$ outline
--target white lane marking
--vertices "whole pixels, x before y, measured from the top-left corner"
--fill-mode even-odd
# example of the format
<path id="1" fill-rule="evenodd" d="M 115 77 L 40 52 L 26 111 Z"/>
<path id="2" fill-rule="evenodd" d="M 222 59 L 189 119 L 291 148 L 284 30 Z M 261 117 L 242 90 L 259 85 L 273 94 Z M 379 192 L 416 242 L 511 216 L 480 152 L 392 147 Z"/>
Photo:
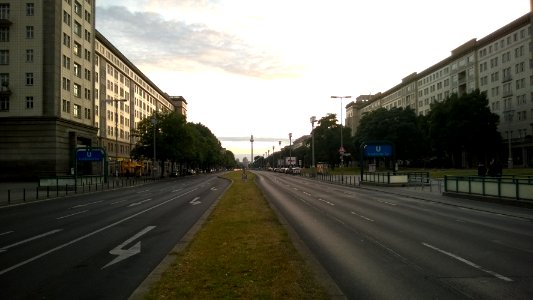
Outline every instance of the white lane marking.
<path id="1" fill-rule="evenodd" d="M 103 202 L 104 201 L 94 201 L 96 202 L 91 202 L 87 203 L 74 206 L 69 209 L 73 209 L 87 206 Z"/>
<path id="2" fill-rule="evenodd" d="M 393 206 L 395 206 L 398 204 L 390 202 L 381 200 L 376 200 L 381 203 L 386 204 Z"/>
<path id="3" fill-rule="evenodd" d="M 190 203 L 190 204 L 194 205 L 201 204 L 201 202 L 197 200 L 201 198 L 200 197 L 196 197 L 188 203 Z"/>
<path id="4" fill-rule="evenodd" d="M 103 267 L 101 268 L 103 269 L 130 257 L 141 252 L 141 240 L 134 245 L 128 249 L 122 249 L 127 245 L 148 232 L 157 226 L 149 226 L 144 229 L 133 236 L 124 242 L 108 252 L 113 255 L 118 255 L 114 259 Z"/>
<path id="5" fill-rule="evenodd" d="M 137 194 L 149 192 L 151 190 L 147 189 L 146 190 L 138 191 Z"/>
<path id="6" fill-rule="evenodd" d="M 0 236 L 7 235 L 12 233 L 15 231 L 9 231 L 1 233 L 0 232 Z"/>
<path id="7" fill-rule="evenodd" d="M 3 270 L 0 270 L 0 275 L 2 275 L 43 257 L 60 250 L 66 247 L 85 239 L 97 234 L 103 231 L 118 225 L 124 222 L 154 209 L 161 206 L 173 201 L 181 197 L 193 192 L 198 189 L 196 188 L 189 191 L 174 197 L 170 198 L 170 199 L 155 205 L 125 218 L 89 233 L 44 252 L 21 262 Z"/>
<path id="8" fill-rule="evenodd" d="M 10 245 L 6 246 L 0 248 L 0 252 L 3 252 L 9 249 L 10 248 L 23 244 L 27 243 L 31 241 L 45 237 L 56 233 L 62 231 L 62 229 L 57 229 L 29 238 Z"/>
<path id="9" fill-rule="evenodd" d="M 109 203 L 112 204 L 110 205 L 117 204 L 123 202 L 127 201 L 126 200 L 126 199 L 122 200 L 121 200 Z"/>
<path id="10" fill-rule="evenodd" d="M 304 191 L 303 193 L 308 196 L 312 196 L 311 195 L 310 193 Z"/>
<path id="11" fill-rule="evenodd" d="M 318 200 L 327 204 L 331 206 L 334 206 L 335 204 L 329 201 L 319 198 L 318 199 Z"/>
<path id="12" fill-rule="evenodd" d="M 81 211 L 67 215 L 56 218 L 56 220 L 58 220 L 70 217 L 84 213 L 88 212 L 90 210 L 85 210 Z"/>
<path id="13" fill-rule="evenodd" d="M 512 282 L 513 280 L 507 277 L 497 273 L 490 270 L 488 270 L 466 259 L 456 255 L 452 253 L 438 248 L 430 244 L 428 244 L 423 242 L 422 244 L 427 247 L 446 255 L 466 264 L 479 270 L 489 274 L 497 278 L 508 282 Z"/>
<path id="14" fill-rule="evenodd" d="M 151 198 L 147 198 L 149 199 L 142 200 L 138 202 L 133 203 L 129 205 L 127 206 L 130 207 L 136 206 L 141 204 L 152 200 Z"/>
<path id="15" fill-rule="evenodd" d="M 177 192 L 182 190 L 182 188 L 174 190 L 171 192 Z"/>
<path id="16" fill-rule="evenodd" d="M 374 220 L 367 217 L 363 215 L 353 211 L 351 211 L 351 214 L 355 215 L 368 221 L 373 222 L 374 222 Z"/>
<path id="17" fill-rule="evenodd" d="M 213 187 L 209 190 L 213 191 L 217 191 L 217 187 Z"/>

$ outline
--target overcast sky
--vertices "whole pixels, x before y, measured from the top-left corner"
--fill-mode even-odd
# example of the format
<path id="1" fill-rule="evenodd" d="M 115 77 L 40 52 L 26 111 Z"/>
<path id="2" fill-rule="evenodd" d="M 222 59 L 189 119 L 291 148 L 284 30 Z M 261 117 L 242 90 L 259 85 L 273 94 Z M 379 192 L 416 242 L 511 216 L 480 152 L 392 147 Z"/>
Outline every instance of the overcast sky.
<path id="1" fill-rule="evenodd" d="M 288 144 L 288 134 L 292 132 L 293 140 L 311 132 L 310 117 L 314 115 L 319 119 L 330 113 L 341 115 L 341 99 L 331 99 L 332 95 L 357 97 L 362 94 L 374 94 L 385 91 L 400 83 L 401 79 L 414 72 L 420 72 L 450 56 L 450 51 L 473 38 L 480 39 L 529 12 L 531 3 L 527 0 L 379 0 L 270 0 L 266 1 L 244 0 L 96 0 L 96 28 L 163 91 L 173 96 L 184 96 L 188 103 L 188 121 L 206 125 L 221 141 L 223 146 L 234 152 L 237 157 L 250 156 L 250 135 L 255 135 L 254 156 L 280 149 L 277 140 L 283 140 L 282 147 Z M 345 114 L 344 107 L 351 99 L 342 100 L 343 119 Z"/>

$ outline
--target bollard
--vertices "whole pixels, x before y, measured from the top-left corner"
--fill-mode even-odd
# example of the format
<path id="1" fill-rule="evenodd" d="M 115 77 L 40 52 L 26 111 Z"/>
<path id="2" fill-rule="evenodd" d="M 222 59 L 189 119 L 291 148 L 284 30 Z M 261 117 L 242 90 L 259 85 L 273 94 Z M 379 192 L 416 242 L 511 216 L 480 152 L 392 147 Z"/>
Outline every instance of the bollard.
<path id="1" fill-rule="evenodd" d="M 36 190 L 36 200 L 40 199 L 39 198 L 39 187 L 37 187 Z"/>
<path id="2" fill-rule="evenodd" d="M 68 196 L 68 184 L 66 184 L 65 187 L 65 196 Z"/>
<path id="3" fill-rule="evenodd" d="M 47 189 L 47 198 L 49 198 L 49 187 L 48 185 L 46 191 Z"/>
<path id="4" fill-rule="evenodd" d="M 25 188 L 23 188 L 23 202 L 26 202 L 26 197 Z"/>
<path id="5" fill-rule="evenodd" d="M 11 199 L 10 194 L 11 194 L 9 188 L 7 192 L 8 192 L 8 204 L 12 203 L 11 202 Z"/>
<path id="6" fill-rule="evenodd" d="M 98 191 L 98 184 L 96 181 L 95 186 L 95 190 Z"/>

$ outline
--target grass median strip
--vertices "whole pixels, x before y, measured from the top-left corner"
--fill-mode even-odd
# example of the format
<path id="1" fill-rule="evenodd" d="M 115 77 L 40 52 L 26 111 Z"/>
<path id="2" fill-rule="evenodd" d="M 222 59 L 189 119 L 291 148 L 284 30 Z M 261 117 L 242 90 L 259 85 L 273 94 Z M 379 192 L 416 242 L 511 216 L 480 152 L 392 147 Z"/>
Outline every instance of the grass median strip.
<path id="1" fill-rule="evenodd" d="M 322 286 L 318 284 L 310 270 L 291 242 L 287 233 L 255 184 L 253 174 L 248 173 L 248 181 L 241 180 L 241 172 L 230 172 L 225 177 L 234 181 L 195 238 L 183 252 L 178 254 L 176 260 L 163 275 L 160 281 L 151 288 L 147 299 L 208 299 L 217 298 L 236 299 L 325 299 L 329 298 Z"/>

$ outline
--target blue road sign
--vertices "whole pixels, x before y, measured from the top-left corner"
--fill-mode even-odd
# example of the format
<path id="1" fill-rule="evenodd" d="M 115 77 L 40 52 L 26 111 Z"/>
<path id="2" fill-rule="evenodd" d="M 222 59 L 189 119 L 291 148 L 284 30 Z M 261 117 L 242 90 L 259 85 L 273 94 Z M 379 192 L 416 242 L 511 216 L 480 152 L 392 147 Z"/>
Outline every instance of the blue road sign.
<path id="1" fill-rule="evenodd" d="M 81 148 L 76 150 L 76 159 L 79 161 L 102 161 L 104 156 L 104 153 L 102 149 L 87 149 Z"/>
<path id="2" fill-rule="evenodd" d="M 367 157 L 388 157 L 392 156 L 392 146 L 389 144 L 371 144 L 369 145 L 365 145 L 364 148 L 364 155 Z"/>

